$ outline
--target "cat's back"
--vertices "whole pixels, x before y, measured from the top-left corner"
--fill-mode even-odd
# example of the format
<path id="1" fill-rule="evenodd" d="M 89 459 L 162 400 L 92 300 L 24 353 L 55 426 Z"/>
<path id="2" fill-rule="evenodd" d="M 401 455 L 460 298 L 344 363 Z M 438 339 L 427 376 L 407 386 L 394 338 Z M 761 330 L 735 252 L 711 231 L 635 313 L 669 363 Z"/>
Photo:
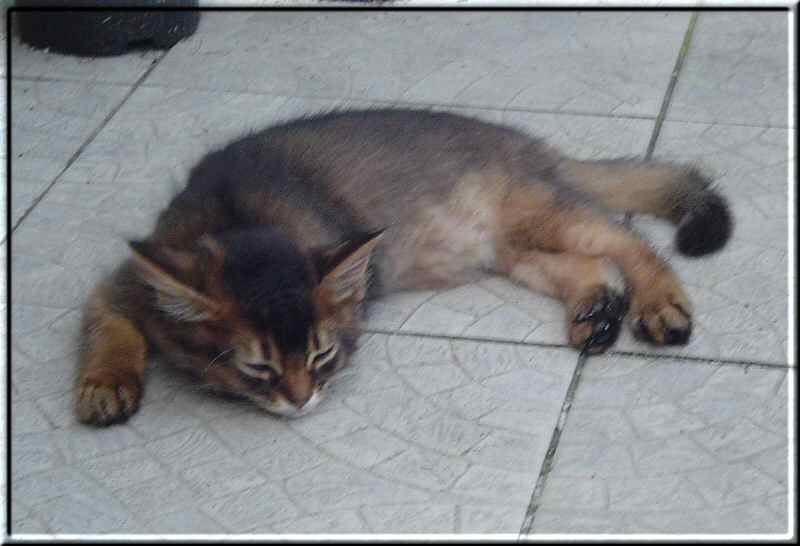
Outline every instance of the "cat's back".
<path id="1" fill-rule="evenodd" d="M 411 210 L 421 197 L 434 200 L 446 197 L 455 184 L 466 175 L 488 171 L 521 169 L 545 172 L 560 159 L 557 152 L 532 136 L 514 128 L 451 113 L 417 109 L 368 109 L 338 111 L 301 118 L 269 128 L 254 137 L 264 146 L 274 146 L 282 150 L 290 171 L 297 172 L 300 178 L 314 177 L 354 208 L 384 224 L 403 210 Z"/>
<path id="2" fill-rule="evenodd" d="M 297 236 L 305 236 L 311 241 L 336 239 L 354 231 L 372 230 L 408 221 L 422 204 L 445 199 L 463 177 L 490 170 L 511 169 L 517 163 L 546 171 L 557 159 L 555 152 L 536 139 L 515 129 L 455 114 L 418 109 L 367 109 L 363 110 L 343 110 L 302 117 L 248 134 L 207 155 L 192 171 L 184 198 L 194 209 L 204 209 L 207 217 L 220 218 L 218 211 L 228 211 L 227 223 L 261 221 L 279 224 Z M 210 214 L 208 203 L 216 203 L 217 210 Z"/>

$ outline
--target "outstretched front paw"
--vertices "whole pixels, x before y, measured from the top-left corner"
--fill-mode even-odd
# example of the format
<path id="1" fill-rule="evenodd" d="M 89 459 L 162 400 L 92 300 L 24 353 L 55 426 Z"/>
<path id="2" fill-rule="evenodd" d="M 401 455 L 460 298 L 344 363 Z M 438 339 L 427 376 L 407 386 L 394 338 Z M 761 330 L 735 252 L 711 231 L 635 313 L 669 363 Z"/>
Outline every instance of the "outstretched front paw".
<path id="1" fill-rule="evenodd" d="M 631 309 L 631 326 L 634 336 L 640 340 L 659 345 L 686 345 L 690 339 L 692 328 L 692 307 L 677 278 L 670 271 L 663 274 L 645 289 L 641 289 L 634 294 Z"/>
<path id="2" fill-rule="evenodd" d="M 105 426 L 125 421 L 138 410 L 139 405 L 142 395 L 142 385 L 138 376 L 128 371 L 109 369 L 105 369 L 87 373 L 81 381 L 78 389 L 77 412 L 78 417 L 82 422 L 99 426 Z"/>
<path id="3" fill-rule="evenodd" d="M 595 355 L 604 352 L 613 345 L 619 335 L 621 324 L 628 308 L 628 302 L 625 295 L 607 286 L 601 286 L 594 289 L 571 305 L 571 321 L 569 325 L 569 341 L 571 346 Z"/>

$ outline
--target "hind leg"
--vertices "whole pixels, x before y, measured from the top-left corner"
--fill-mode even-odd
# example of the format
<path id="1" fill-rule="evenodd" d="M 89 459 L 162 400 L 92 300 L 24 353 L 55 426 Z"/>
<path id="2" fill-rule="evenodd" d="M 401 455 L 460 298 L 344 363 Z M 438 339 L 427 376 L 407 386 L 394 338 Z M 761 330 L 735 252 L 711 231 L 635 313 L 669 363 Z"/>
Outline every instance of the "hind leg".
<path id="1" fill-rule="evenodd" d="M 678 278 L 666 262 L 655 254 L 647 243 L 623 227 L 612 223 L 606 216 L 583 205 L 567 202 L 558 202 L 552 197 L 533 193 L 529 187 L 518 187 L 513 190 L 501 209 L 501 242 L 519 253 L 532 250 L 572 254 L 596 258 L 608 257 L 622 270 L 631 294 L 629 315 L 634 335 L 639 338 L 657 344 L 687 344 L 691 331 L 691 306 Z"/>
<path id="2" fill-rule="evenodd" d="M 567 333 L 569 345 L 578 349 L 585 349 L 591 353 L 601 353 L 608 349 L 617 339 L 622 321 L 627 310 L 627 300 L 624 287 L 624 281 L 616 267 L 607 259 L 562 253 L 550 253 L 538 251 L 517 252 L 507 248 L 498 257 L 500 273 L 532 290 L 560 300 L 565 304 L 567 315 Z"/>

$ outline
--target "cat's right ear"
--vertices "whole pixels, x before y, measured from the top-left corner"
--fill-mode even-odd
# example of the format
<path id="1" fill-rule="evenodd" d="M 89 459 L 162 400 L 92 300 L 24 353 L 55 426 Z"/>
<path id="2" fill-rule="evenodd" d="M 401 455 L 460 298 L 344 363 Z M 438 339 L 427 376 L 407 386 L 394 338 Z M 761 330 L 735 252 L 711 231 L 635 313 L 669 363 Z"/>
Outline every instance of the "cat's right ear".
<path id="1" fill-rule="evenodd" d="M 341 244 L 330 251 L 327 266 L 323 276 L 320 282 L 320 286 L 331 302 L 337 305 L 349 300 L 357 303 L 363 301 L 366 294 L 369 279 L 368 266 L 373 253 L 384 234 L 384 230 L 366 234 L 354 240 Z"/>
<path id="2" fill-rule="evenodd" d="M 221 310 L 218 304 L 210 298 L 190 286 L 185 280 L 192 277 L 197 267 L 197 257 L 192 253 L 179 251 L 145 241 L 129 241 L 134 263 L 137 267 L 142 279 L 155 289 L 158 297 L 158 306 L 166 313 L 180 321 L 192 322 L 212 320 L 220 316 Z"/>

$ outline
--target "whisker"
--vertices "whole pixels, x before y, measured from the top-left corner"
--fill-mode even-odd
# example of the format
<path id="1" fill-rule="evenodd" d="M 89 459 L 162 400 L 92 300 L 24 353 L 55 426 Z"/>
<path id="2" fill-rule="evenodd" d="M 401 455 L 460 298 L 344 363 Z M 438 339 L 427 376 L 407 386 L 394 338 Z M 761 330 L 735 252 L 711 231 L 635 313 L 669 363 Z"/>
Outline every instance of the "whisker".
<path id="1" fill-rule="evenodd" d="M 230 348 L 224 351 L 223 351 L 215 357 L 211 361 L 202 372 L 205 375 L 212 366 L 218 359 L 234 350 L 234 348 Z"/>

